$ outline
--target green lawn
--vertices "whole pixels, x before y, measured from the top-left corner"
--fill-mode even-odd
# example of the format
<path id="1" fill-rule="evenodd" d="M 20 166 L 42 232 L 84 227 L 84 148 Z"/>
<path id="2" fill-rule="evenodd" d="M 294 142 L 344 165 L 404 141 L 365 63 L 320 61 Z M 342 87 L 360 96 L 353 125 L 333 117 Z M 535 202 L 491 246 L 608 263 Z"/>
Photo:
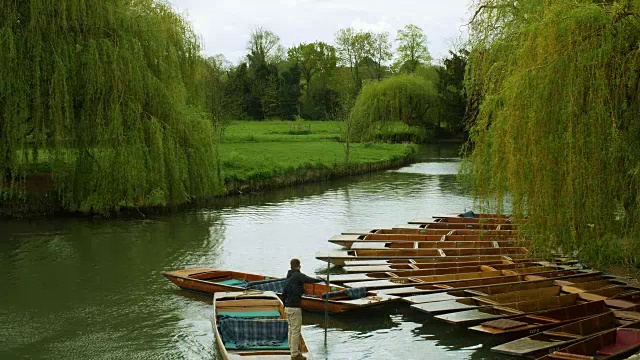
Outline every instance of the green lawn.
<path id="1" fill-rule="evenodd" d="M 303 169 L 328 169 L 343 165 L 345 161 L 345 147 L 343 143 L 338 142 L 341 122 L 305 122 L 298 128 L 305 129 L 309 126 L 310 132 L 296 135 L 288 133 L 294 128 L 289 126 L 296 123 L 282 121 L 235 121 L 226 129 L 224 142 L 220 146 L 220 155 L 225 180 L 264 179 L 297 171 Z M 412 145 L 406 144 L 351 144 L 350 162 L 354 164 L 372 163 L 398 159 L 412 151 Z"/>
<path id="2" fill-rule="evenodd" d="M 225 131 L 223 142 L 267 142 L 271 141 L 282 142 L 300 142 L 329 140 L 334 141 L 339 139 L 340 135 L 340 129 L 343 123 L 342 121 L 307 121 L 301 122 L 272 120 L 274 121 L 234 121 L 229 125 Z"/>

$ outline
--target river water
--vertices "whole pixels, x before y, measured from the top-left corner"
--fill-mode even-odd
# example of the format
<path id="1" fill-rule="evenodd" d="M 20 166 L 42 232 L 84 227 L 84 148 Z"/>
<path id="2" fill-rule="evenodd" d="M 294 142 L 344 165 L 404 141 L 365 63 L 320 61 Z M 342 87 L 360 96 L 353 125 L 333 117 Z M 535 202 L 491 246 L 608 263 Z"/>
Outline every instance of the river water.
<path id="1" fill-rule="evenodd" d="M 396 170 L 335 181 L 289 188 L 257 195 L 225 199 L 212 208 L 195 210 L 173 215 L 123 220 L 64 219 L 1 222 L 0 230 L 0 359 L 27 358 L 50 359 L 212 359 L 216 356 L 210 319 L 212 314 L 211 298 L 179 289 L 161 276 L 161 271 L 198 266 L 213 267 L 284 276 L 291 257 L 301 258 L 303 271 L 309 274 L 325 269 L 326 264 L 315 259 L 315 253 L 337 248 L 326 239 L 349 228 L 391 227 L 413 218 L 472 209 L 473 202 L 457 183 L 456 174 L 459 166 L 458 149 L 448 146 L 421 148 L 418 163 Z M 323 314 L 304 313 L 303 333 L 314 359 L 508 359 L 489 352 L 495 340 L 466 329 L 444 324 L 413 310 L 402 302 L 376 309 L 331 316 L 325 344 Z"/>

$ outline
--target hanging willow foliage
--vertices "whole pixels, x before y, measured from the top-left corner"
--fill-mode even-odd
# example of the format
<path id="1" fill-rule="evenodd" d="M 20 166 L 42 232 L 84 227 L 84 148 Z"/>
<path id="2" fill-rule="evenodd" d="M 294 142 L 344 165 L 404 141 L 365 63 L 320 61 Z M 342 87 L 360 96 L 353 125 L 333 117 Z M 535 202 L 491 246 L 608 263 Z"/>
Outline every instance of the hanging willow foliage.
<path id="1" fill-rule="evenodd" d="M 423 127 L 436 124 L 439 98 L 434 83 L 416 75 L 398 75 L 365 86 L 357 97 L 350 116 L 349 136 L 351 140 L 360 141 L 367 141 L 372 139 L 377 130 L 395 122 L 402 122 L 410 126 L 419 126 Z"/>
<path id="2" fill-rule="evenodd" d="M 639 230 L 640 220 L 639 198 L 640 174 L 640 1 L 542 0 L 482 0 L 475 3 L 476 14 L 471 23 L 473 49 L 466 79 L 469 90 L 481 104 L 471 131 L 471 151 L 462 172 L 469 177 L 482 204 L 501 211 L 509 200 L 515 214 L 528 216 L 527 231 L 531 233 L 539 250 L 578 251 L 582 258 L 593 263 L 636 262 L 640 252 Z"/>
<path id="3" fill-rule="evenodd" d="M 216 140 L 211 121 L 201 110 L 202 98 L 197 90 L 203 88 L 199 78 L 202 64 L 199 43 L 189 24 L 166 3 L 152 0 L 2 0 L 0 12 L 0 169 L 0 188 L 4 197 L 16 196 L 24 192 L 25 179 L 31 170 L 45 168 L 52 173 L 56 189 L 68 210 L 105 212 L 123 207 L 180 204 L 191 199 L 214 195 L 222 190 L 216 168 Z"/>

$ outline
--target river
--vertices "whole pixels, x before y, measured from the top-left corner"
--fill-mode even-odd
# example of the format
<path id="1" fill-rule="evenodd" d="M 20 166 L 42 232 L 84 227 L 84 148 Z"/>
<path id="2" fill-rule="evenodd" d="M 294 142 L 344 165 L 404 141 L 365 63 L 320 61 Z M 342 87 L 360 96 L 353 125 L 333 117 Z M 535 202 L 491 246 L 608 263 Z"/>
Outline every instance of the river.
<path id="1" fill-rule="evenodd" d="M 162 271 L 188 267 L 203 266 L 285 276 L 290 258 L 297 257 L 302 260 L 302 271 L 310 274 L 325 268 L 326 264 L 315 259 L 315 253 L 337 248 L 326 239 L 350 228 L 390 227 L 413 218 L 472 209 L 473 202 L 457 183 L 456 174 L 460 163 L 455 146 L 422 147 L 417 163 L 403 168 L 370 175 L 278 190 L 256 195 L 227 198 L 210 208 L 194 210 L 171 215 L 122 220 L 61 219 L 1 222 L 0 228 L 0 358 L 77 359 L 214 359 L 211 298 L 180 290 L 160 275 Z M 314 359 L 508 359 L 489 352 L 495 340 L 466 329 L 445 324 L 412 310 L 404 302 L 377 309 L 330 316 L 326 345 L 324 339 L 324 315 L 304 313 L 303 333 Z"/>

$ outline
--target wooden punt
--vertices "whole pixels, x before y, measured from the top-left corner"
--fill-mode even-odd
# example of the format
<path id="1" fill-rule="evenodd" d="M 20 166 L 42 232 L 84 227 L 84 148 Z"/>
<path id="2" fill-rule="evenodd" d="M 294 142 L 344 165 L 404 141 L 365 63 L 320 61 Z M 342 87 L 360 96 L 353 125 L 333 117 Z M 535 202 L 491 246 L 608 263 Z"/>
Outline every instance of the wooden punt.
<path id="1" fill-rule="evenodd" d="M 448 223 L 436 222 L 438 223 L 418 224 L 409 224 L 410 226 L 412 225 L 416 226 L 421 229 L 447 229 L 451 230 L 458 229 L 471 229 L 494 230 L 517 230 L 518 226 L 514 224 L 502 224 L 480 223 Z"/>
<path id="2" fill-rule="evenodd" d="M 240 284 L 246 282 L 279 279 L 276 277 L 240 272 L 219 270 L 211 268 L 192 268 L 165 272 L 161 274 L 182 289 L 208 294 L 213 294 L 219 292 L 230 292 L 247 290 Z M 346 297 L 332 297 L 328 302 L 328 311 L 332 313 L 340 313 L 346 311 L 383 304 L 397 299 L 397 297 L 382 294 L 378 295 L 372 292 L 367 292 L 367 296 L 359 299 L 350 299 Z M 325 311 L 325 300 L 321 297 L 327 290 L 326 284 L 321 283 L 317 284 L 305 284 L 305 294 L 302 298 L 301 307 L 306 310 L 321 312 Z M 346 289 L 340 286 L 331 285 L 331 291 L 340 291 Z"/>
<path id="3" fill-rule="evenodd" d="M 498 305 L 507 305 L 513 303 L 536 299 L 558 296 L 561 294 L 561 286 L 551 286 L 544 288 L 539 288 L 501 293 L 493 295 L 479 296 L 458 299 L 454 300 L 424 303 L 411 305 L 412 308 L 422 312 L 433 314 L 449 313 L 459 311 L 469 310 Z"/>
<path id="4" fill-rule="evenodd" d="M 493 246 L 498 247 L 517 246 L 518 237 L 509 235 L 425 235 L 411 234 L 389 235 L 381 235 L 373 234 L 371 235 L 338 235 L 334 236 L 327 241 L 343 247 L 346 249 L 350 249 L 356 244 L 384 244 L 384 246 L 391 248 L 410 248 L 431 247 L 436 248 L 440 246 L 445 247 L 465 247 L 461 245 L 467 244 L 490 247 Z M 449 243 L 458 243 L 453 246 Z M 472 248 L 477 246 L 468 246 Z"/>
<path id="5" fill-rule="evenodd" d="M 495 306 L 471 310 L 448 313 L 435 316 L 436 319 L 449 323 L 468 326 L 492 320 L 505 319 L 541 311 L 562 308 L 578 304 L 579 300 L 577 294 L 569 294 L 552 297 L 512 303 L 504 306 Z"/>
<path id="6" fill-rule="evenodd" d="M 512 220 L 511 218 L 495 218 L 491 217 L 481 218 L 472 218 L 450 217 L 432 218 L 418 218 L 408 221 L 409 224 L 420 224 L 443 223 L 452 223 L 475 224 L 510 224 Z"/>
<path id="7" fill-rule="evenodd" d="M 213 301 L 214 315 L 212 321 L 216 344 L 222 359 L 261 359 L 288 360 L 292 358 L 287 338 L 287 330 L 286 317 L 283 304 L 275 293 L 269 291 L 265 292 L 231 292 L 215 293 Z M 237 341 L 247 341 L 243 337 L 243 329 L 252 334 L 264 334 L 264 339 L 249 339 L 250 342 L 243 344 Z M 311 359 L 309 351 L 302 335 L 299 344 L 300 351 L 307 359 Z"/>
<path id="8" fill-rule="evenodd" d="M 465 213 L 460 213 L 440 214 L 432 216 L 434 218 L 468 218 L 466 219 L 473 218 L 509 218 L 513 216 L 505 214 L 497 213 L 476 213 L 474 212 L 469 214 L 469 216 Z"/>
<path id="9" fill-rule="evenodd" d="M 360 259 L 356 257 L 350 260 L 345 260 L 344 263 L 343 268 L 354 268 L 360 266 L 398 265 L 413 265 L 436 264 L 446 264 L 442 267 L 460 266 L 472 264 L 473 265 L 482 265 L 489 261 L 501 261 L 522 262 L 539 261 L 526 255 L 512 255 L 508 256 L 504 255 L 482 255 L 484 256 L 455 257 L 451 256 L 447 257 L 418 259 Z"/>
<path id="10" fill-rule="evenodd" d="M 429 294 L 415 295 L 402 298 L 402 300 L 410 304 L 420 304 L 442 302 L 469 298 L 476 296 L 486 296 L 532 289 L 539 289 L 553 287 L 556 283 L 551 279 L 528 281 L 513 283 L 489 285 L 463 289 L 446 291 Z"/>
<path id="11" fill-rule="evenodd" d="M 505 265 L 521 263 L 537 264 L 541 262 L 526 258 L 508 260 L 499 258 L 495 260 L 481 260 L 457 262 L 422 263 L 420 262 L 403 263 L 369 264 L 368 263 L 360 265 L 345 266 L 341 269 L 347 273 L 361 273 L 384 272 L 392 272 L 400 270 L 440 269 L 450 268 L 473 267 L 478 267 L 484 265 L 488 266 L 501 265 Z"/>
<path id="12" fill-rule="evenodd" d="M 316 255 L 316 259 L 338 265 L 345 266 L 345 261 L 358 259 L 359 260 L 373 260 L 412 259 L 432 259 L 436 262 L 443 257 L 452 257 L 458 261 L 467 259 L 472 260 L 468 257 L 479 256 L 493 256 L 498 255 L 502 256 L 523 255 L 528 253 L 527 248 L 517 247 L 509 248 L 466 248 L 444 249 L 372 249 L 356 250 L 334 251 L 327 254 Z"/>
<path id="13" fill-rule="evenodd" d="M 352 243 L 350 250 L 365 250 L 388 249 L 441 249 L 474 248 L 509 248 L 522 247 L 527 244 L 520 242 L 512 241 L 420 241 L 416 242 L 404 241 L 394 241 L 390 242 L 378 241 L 357 241 Z"/>
<path id="14" fill-rule="evenodd" d="M 412 226 L 414 229 L 406 228 L 395 228 L 387 229 L 383 228 L 369 229 L 353 229 L 342 232 L 342 235 L 360 236 L 367 235 L 394 235 L 398 236 L 403 235 L 482 235 L 491 235 L 518 236 L 518 230 L 499 230 L 477 229 L 429 229 L 421 228 L 418 226 Z"/>
<path id="15" fill-rule="evenodd" d="M 596 281 L 581 282 L 571 278 L 556 280 L 549 279 L 536 281 L 529 281 L 517 284 L 494 285 L 462 290 L 454 290 L 432 294 L 416 295 L 403 298 L 404 301 L 413 304 L 418 304 L 462 299 L 477 296 L 482 296 L 493 295 L 501 293 L 524 290 L 532 288 L 541 288 L 561 285 L 563 292 L 572 293 L 583 292 L 587 290 L 578 290 L 580 286 L 591 287 L 597 283 L 602 288 L 610 286 L 614 286 L 620 282 L 610 279 L 604 279 L 599 277 Z M 590 280 L 594 278 L 587 278 Z"/>
<path id="16" fill-rule="evenodd" d="M 586 279 L 598 279 L 604 276 L 598 272 L 586 272 L 576 273 L 572 271 L 558 271 L 546 274 L 524 275 L 518 275 L 469 280 L 439 284 L 425 284 L 402 287 L 384 289 L 378 290 L 378 294 L 384 294 L 404 297 L 408 296 L 432 294 L 445 292 L 456 289 L 459 290 L 464 290 L 495 285 L 499 285 L 520 283 L 550 279 L 556 280 L 559 279 L 566 279 L 570 278 L 577 282 Z"/>
<path id="17" fill-rule="evenodd" d="M 517 356 L 537 358 L 553 352 L 569 345 L 605 331 L 613 329 L 634 322 L 624 319 L 620 319 L 616 317 L 616 312 L 608 310 L 604 313 L 560 326 L 523 338 L 512 341 L 492 348 L 494 352 Z"/>
<path id="18" fill-rule="evenodd" d="M 602 300 L 593 302 L 579 303 L 572 306 L 513 317 L 506 321 L 491 321 L 482 323 L 469 329 L 493 335 L 508 335 L 514 337 L 526 336 L 553 328 L 562 325 L 580 320 L 592 316 L 601 314 L 610 311 L 608 300 Z"/>
<path id="19" fill-rule="evenodd" d="M 605 331 L 563 348 L 543 356 L 538 360 L 550 360 L 554 359 L 577 360 L 597 359 L 598 360 L 623 359 L 639 351 L 640 349 L 640 323 L 632 323 L 621 327 Z"/>
<path id="20" fill-rule="evenodd" d="M 442 289 L 454 282 L 478 279 L 496 278 L 513 275 L 538 275 L 543 276 L 546 274 L 558 274 L 557 268 L 537 267 L 530 267 L 526 268 L 477 272 L 426 276 L 404 277 L 372 280 L 344 283 L 343 285 L 350 288 L 363 287 L 373 290 L 378 290 L 386 288 L 395 288 L 410 287 L 418 285 L 433 285 L 438 284 Z M 568 270 L 563 273 L 567 274 L 574 274 L 577 272 Z"/>
<path id="21" fill-rule="evenodd" d="M 520 268 L 531 268 L 540 265 L 530 262 L 523 262 L 522 263 L 502 264 L 473 266 L 459 267 L 437 268 L 403 270 L 399 270 L 387 272 L 354 273 L 350 274 L 330 275 L 330 280 L 334 283 L 339 284 L 347 282 L 352 282 L 403 277 L 426 276 L 476 272 L 489 271 L 506 270 Z"/>

